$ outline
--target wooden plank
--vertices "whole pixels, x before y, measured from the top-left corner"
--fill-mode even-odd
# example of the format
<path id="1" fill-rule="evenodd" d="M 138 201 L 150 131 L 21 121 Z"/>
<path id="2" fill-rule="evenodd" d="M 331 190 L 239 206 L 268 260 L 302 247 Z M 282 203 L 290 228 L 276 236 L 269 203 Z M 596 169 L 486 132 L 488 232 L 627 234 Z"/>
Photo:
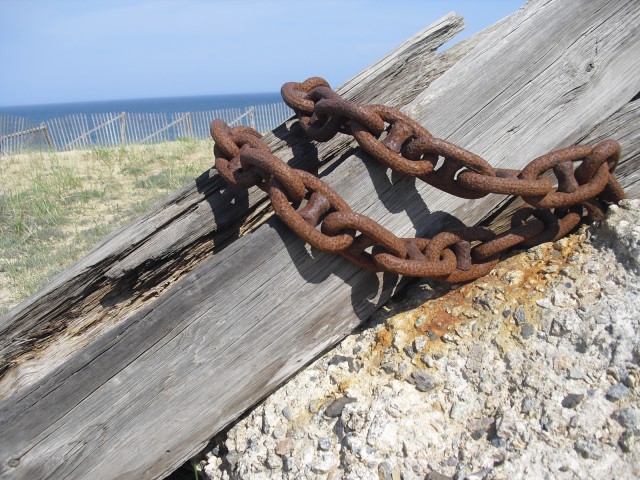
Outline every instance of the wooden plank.
<path id="1" fill-rule="evenodd" d="M 152 113 L 151 115 L 153 128 L 152 132 L 158 132 L 163 129 L 163 115 L 159 113 Z M 162 135 L 163 131 L 158 136 L 159 140 L 161 141 L 163 140 Z"/>
<path id="2" fill-rule="evenodd" d="M 105 115 L 97 113 L 99 114 L 92 114 L 91 116 L 94 127 L 92 130 L 95 130 L 92 132 L 88 132 L 89 134 L 94 133 L 95 139 L 94 144 L 100 146 L 106 146 L 105 138 L 104 137 L 104 132 L 98 127 L 103 124 L 105 119 Z"/>
<path id="3" fill-rule="evenodd" d="M 55 119 L 58 125 L 58 130 L 62 141 L 60 145 L 60 150 L 66 150 L 65 144 L 69 141 L 69 137 L 66 125 L 68 122 L 68 117 L 60 117 Z"/>
<path id="4" fill-rule="evenodd" d="M 107 115 L 112 121 L 108 126 L 110 146 L 113 147 L 118 146 L 119 142 L 120 119 L 121 120 L 120 114 L 114 112 Z"/>
<path id="5" fill-rule="evenodd" d="M 208 138 L 208 135 L 206 125 L 206 118 L 210 118 L 211 117 L 205 115 L 205 112 L 199 112 L 198 115 L 198 125 L 197 130 L 198 134 L 198 138 Z"/>
<path id="6" fill-rule="evenodd" d="M 7 427 L 0 442 L 0 475 L 40 477 L 100 476 L 150 477 L 168 472 L 200 447 L 207 438 L 344 335 L 390 295 L 398 279 L 361 271 L 336 256 L 309 253 L 303 244 L 274 218 L 228 245 L 160 295 L 158 299 L 125 319 L 46 375 L 7 396 L 0 404 L 0 419 Z M 486 130 L 500 113 L 519 126 L 500 142 L 501 129 L 491 132 L 496 158 L 506 157 L 543 127 L 547 142 L 566 144 L 583 129 L 566 120 L 575 104 L 589 104 L 591 125 L 602 123 L 630 99 L 626 92 L 639 89 L 639 67 L 632 53 L 638 50 L 638 7 L 632 0 L 611 5 L 603 0 L 584 2 L 529 2 L 524 10 L 490 35 L 408 107 L 417 117 L 426 116 L 438 126 L 454 119 L 449 132 L 439 133 L 442 137 L 460 135 L 460 143 L 465 147 L 477 140 L 479 121 Z M 400 235 L 412 235 L 414 223 L 425 231 L 439 229 L 449 218 L 445 211 L 474 224 L 487 209 L 446 196 L 406 178 L 391 185 L 384 168 L 350 155 L 323 177 L 356 209 L 372 216 Z M 592 75 L 580 89 L 571 80 L 559 85 L 554 80 L 567 76 L 565 59 L 585 58 L 592 50 L 580 39 L 597 37 L 600 59 L 606 67 L 606 91 L 590 87 L 601 85 L 603 75 Z M 483 74 L 492 88 L 481 89 L 482 101 L 471 100 L 454 108 L 439 99 L 450 94 L 441 84 L 448 84 L 460 97 L 477 87 L 477 64 L 484 65 Z M 520 64 L 523 44 L 538 56 L 532 67 L 523 71 Z M 546 95 L 532 101 L 530 85 L 541 81 Z M 141 447 L 151 437 L 161 456 Z M 517 156 L 511 166 L 519 167 L 531 157 Z M 223 195 L 210 208 L 226 207 Z M 552 119 L 558 122 L 555 129 L 543 126 Z M 530 143 L 529 154 L 543 147 Z"/>
<path id="7" fill-rule="evenodd" d="M 92 334 L 90 328 L 98 322 L 102 335 L 106 334 L 110 325 L 123 325 L 128 317 L 123 314 L 120 293 L 114 296 L 108 292 L 118 290 L 129 291 L 137 289 L 135 285 L 142 278 L 119 261 L 137 250 L 136 245 L 146 248 L 147 239 L 157 244 L 165 235 L 150 239 L 162 225 L 174 230 L 172 218 L 182 224 L 176 231 L 166 231 L 168 237 L 178 241 L 172 254 L 161 247 L 168 254 L 164 259 L 173 264 L 169 270 L 188 270 L 189 262 L 203 259 L 202 250 L 211 248 L 207 243 L 211 230 L 221 233 L 216 240 L 234 237 L 234 224 L 246 214 L 250 205 L 259 203 L 264 197 L 259 191 L 252 191 L 245 202 L 241 196 L 226 189 L 213 172 L 209 172 L 189 188 L 173 197 L 164 207 L 115 234 L 76 266 L 59 277 L 42 292 L 16 309 L 2 320 L 0 339 L 3 344 L 3 365 L 11 367 L 5 371 L 3 393 L 6 403 L 22 397 L 39 382 L 56 375 L 55 368 L 64 368 L 70 355 L 82 345 L 91 344 L 99 337 L 95 328 Z M 455 62 L 462 54 L 460 48 L 445 55 L 436 54 L 435 50 L 462 27 L 461 17 L 449 16 L 428 28 L 414 39 L 420 45 L 393 52 L 396 62 L 387 62 L 390 74 L 395 74 L 399 70 L 424 82 L 424 77 L 411 72 L 415 67 L 425 71 L 423 63 L 416 65 L 410 61 L 426 54 L 436 61 L 438 74 L 443 72 L 443 64 Z M 152 277 L 158 268 L 151 265 L 157 261 L 159 249 L 151 248 L 146 264 Z M 28 355 L 35 348 L 47 352 L 47 362 L 29 360 Z M 404 85 L 413 86 L 407 81 L 399 78 L 393 88 L 400 91 Z M 124 300 L 129 314 L 136 310 L 136 301 Z M 287 145 L 284 141 L 272 136 L 272 142 Z M 187 256 L 199 248 L 201 256 Z M 166 277 L 156 285 L 165 289 Z M 47 336 L 48 341 L 40 342 L 37 335 Z M 168 204 L 177 206 L 178 210 L 165 208 Z M 383 67 L 373 65 L 378 74 Z M 103 290 L 105 279 L 111 286 Z M 431 80 L 436 74 L 427 69 Z M 470 49 L 472 44 L 468 42 L 464 48 Z M 95 288 L 85 288 L 93 282 Z M 144 297 L 153 299 L 153 294 Z"/>
<path id="8" fill-rule="evenodd" d="M 194 134 L 193 123 L 193 114 L 192 112 L 188 112 L 184 114 L 183 131 L 183 136 L 187 138 L 195 138 Z"/>
<path id="9" fill-rule="evenodd" d="M 126 132 L 127 144 L 134 144 L 137 138 L 134 125 L 136 120 L 134 113 L 127 113 L 126 124 L 127 134 Z"/>
<path id="10" fill-rule="evenodd" d="M 55 148 L 53 143 L 48 133 L 47 126 L 44 122 L 42 123 L 41 124 L 41 128 L 42 127 L 45 140 L 49 149 L 51 149 Z"/>
<path id="11" fill-rule="evenodd" d="M 1 360 L 0 399 L 43 377 L 75 350 L 76 346 L 88 344 L 106 329 L 122 321 L 142 306 L 153 303 L 166 288 L 235 238 L 267 209 L 264 193 L 258 189 L 239 193 L 227 188 L 214 171 L 209 171 L 148 214 L 107 238 L 83 259 L 57 277 L 42 290 L 15 308 L 0 321 L 0 356 Z M 416 82 L 424 86 L 473 47 L 482 34 L 443 54 L 436 54 L 435 50 L 462 28 L 462 18 L 450 15 L 423 30 L 380 62 L 370 67 L 375 82 L 385 69 L 396 78 L 386 94 L 376 89 L 373 82 L 359 89 L 371 94 L 366 100 L 383 102 L 390 97 L 404 102 L 411 96 L 399 96 L 402 90 L 410 89 L 417 94 Z M 320 146 L 317 156 L 310 144 L 284 126 L 266 137 L 274 150 L 284 158 L 296 151 L 297 160 L 293 165 L 311 168 L 320 161 L 343 155 L 352 145 L 345 137 L 337 138 L 328 146 Z M 133 138 L 139 142 L 142 114 L 132 114 Z M 35 361 L 29 353 L 35 349 L 47 352 L 48 362 Z M 357 85 L 352 80 L 345 87 L 358 92 Z M 423 57 L 432 58 L 434 65 L 428 68 Z M 366 75 L 356 81 L 368 82 Z"/>
<path id="12" fill-rule="evenodd" d="M 66 119 L 66 126 L 68 130 L 69 137 L 71 140 L 65 147 L 66 150 L 71 150 L 73 143 L 78 136 L 78 131 L 77 133 L 75 122 L 75 114 L 69 114 Z"/>
<path id="13" fill-rule="evenodd" d="M 204 119 L 206 114 L 203 112 L 196 112 L 195 117 L 195 121 L 194 125 L 195 129 L 195 134 L 196 138 L 202 139 L 206 138 L 206 129 L 204 125 L 205 123 Z"/>
<path id="14" fill-rule="evenodd" d="M 67 149 L 70 150 L 73 148 L 72 146 L 77 138 L 82 134 L 78 131 L 77 120 L 77 114 L 71 114 L 69 117 L 69 127 L 71 136 L 74 140 L 67 145 Z"/>
<path id="15" fill-rule="evenodd" d="M 121 121 L 120 126 L 120 128 L 119 145 L 123 146 L 126 145 L 127 141 L 126 132 L 126 113 L 122 111 L 119 117 Z"/>
<path id="16" fill-rule="evenodd" d="M 86 130 L 83 128 L 84 124 L 83 119 L 83 115 L 81 114 L 76 114 L 74 117 L 74 126 L 76 130 L 77 135 L 82 138 L 81 146 L 86 148 L 86 135 L 85 137 Z"/>
<path id="17" fill-rule="evenodd" d="M 90 137 L 89 139 L 92 145 L 102 146 L 106 146 L 106 142 L 104 136 L 105 132 L 101 129 L 96 127 L 104 123 L 105 115 L 103 114 L 92 114 L 91 117 L 93 128 L 91 129 L 92 131 L 87 132 L 87 136 L 93 134 L 93 138 Z"/>
<path id="18" fill-rule="evenodd" d="M 159 132 L 158 137 L 159 141 L 163 141 L 164 126 L 163 115 L 164 114 L 158 113 L 151 114 L 153 115 L 152 116 L 154 129 L 154 132 Z"/>
<path id="19" fill-rule="evenodd" d="M 109 121 L 111 123 L 108 125 L 104 125 L 104 127 L 101 131 L 102 136 L 103 140 L 102 141 L 102 145 L 106 147 L 110 146 L 111 144 L 110 126 L 113 122 L 114 119 L 113 119 L 111 114 L 106 113 L 102 115 L 102 117 L 105 121 Z"/>
<path id="20" fill-rule="evenodd" d="M 615 172 L 616 177 L 625 190 L 628 198 L 640 198 L 640 168 L 638 168 L 638 158 L 640 158 L 640 101 L 637 99 L 625 105 L 603 122 L 598 125 L 578 142 L 593 145 L 607 138 L 614 138 L 621 144 L 622 153 L 619 164 Z M 511 217 L 514 211 L 525 205 L 521 198 L 507 200 L 496 206 L 493 211 L 487 213 L 482 223 L 498 232 L 505 230 L 509 227 Z"/>
<path id="21" fill-rule="evenodd" d="M 142 141 L 142 143 L 146 143 L 147 139 L 148 139 L 149 135 L 153 135 L 153 134 L 156 130 L 156 123 L 155 125 L 156 116 L 152 113 L 147 113 L 146 118 L 147 116 L 147 132 L 148 132 L 146 136 Z"/>
<path id="22" fill-rule="evenodd" d="M 141 122 L 140 123 L 140 131 L 141 131 L 143 135 L 141 138 L 140 143 L 144 143 L 143 140 L 153 129 L 151 125 L 150 113 L 140 113 Z"/>
<path id="23" fill-rule="evenodd" d="M 158 137 L 160 142 L 166 141 L 167 128 L 167 118 L 165 113 L 156 114 L 156 127 L 160 133 L 159 133 Z"/>
<path id="24" fill-rule="evenodd" d="M 200 133 L 201 131 L 200 122 L 200 116 L 201 112 L 192 112 L 191 115 L 192 138 L 197 139 L 203 138 L 202 137 Z"/>
<path id="25" fill-rule="evenodd" d="M 58 117 L 51 120 L 56 123 L 59 137 L 60 139 L 60 143 L 58 149 L 61 151 L 65 150 L 65 146 L 68 140 L 68 136 L 65 127 L 64 129 L 63 118 L 65 117 Z"/>
<path id="26" fill-rule="evenodd" d="M 145 113 L 138 113 L 137 116 L 136 126 L 139 133 L 139 136 L 136 143 L 141 143 L 141 140 L 147 135 L 147 131 L 146 124 L 147 122 Z"/>
<path id="27" fill-rule="evenodd" d="M 60 139 L 58 131 L 57 124 L 54 119 L 51 119 L 47 121 L 47 125 L 56 150 L 60 149 L 59 148 L 62 143 Z"/>
<path id="28" fill-rule="evenodd" d="M 41 125 L 21 131 L 2 136 L 0 136 L 0 141 L 13 138 L 31 135 L 31 134 L 36 133 L 40 131 L 44 128 L 42 124 Z"/>
<path id="29" fill-rule="evenodd" d="M 105 114 L 105 118 L 108 118 L 110 123 L 106 127 L 105 132 L 109 146 L 113 146 L 116 144 L 115 137 L 115 128 L 116 122 L 118 118 L 117 114 L 113 113 Z"/>
<path id="30" fill-rule="evenodd" d="M 134 134 L 134 141 L 131 143 L 139 143 L 139 139 L 143 138 L 140 133 L 141 124 L 142 120 L 142 115 L 141 113 L 138 113 L 134 114 L 134 119 L 132 123 L 132 125 L 134 128 L 135 133 Z"/>
<path id="31" fill-rule="evenodd" d="M 624 106 L 586 135 L 583 141 L 594 144 L 607 138 L 615 138 L 621 144 L 622 154 L 620 162 L 615 172 L 616 177 L 626 190 L 627 195 L 631 198 L 640 198 L 640 168 L 638 168 L 638 158 L 640 158 L 640 98 Z"/>
<path id="32" fill-rule="evenodd" d="M 86 132 L 89 130 L 88 125 L 87 116 L 84 114 L 77 114 L 78 133 L 82 136 L 82 141 L 81 143 L 84 148 L 91 146 L 88 137 L 87 139 Z"/>
<path id="33" fill-rule="evenodd" d="M 167 137 L 166 138 L 167 130 L 167 122 L 168 124 L 166 113 L 160 113 L 156 115 L 156 127 L 160 133 L 158 137 L 161 142 L 166 141 Z"/>
<path id="34" fill-rule="evenodd" d="M 69 114 L 64 120 L 64 124 L 67 130 L 68 137 L 72 140 L 65 146 L 65 150 L 71 150 L 73 143 L 77 137 L 77 132 L 75 126 L 75 114 Z"/>
<path id="35" fill-rule="evenodd" d="M 141 113 L 136 113 L 134 119 L 133 125 L 135 129 L 135 139 L 134 143 L 139 143 L 140 139 L 143 138 L 142 134 L 142 130 L 143 114 Z"/>

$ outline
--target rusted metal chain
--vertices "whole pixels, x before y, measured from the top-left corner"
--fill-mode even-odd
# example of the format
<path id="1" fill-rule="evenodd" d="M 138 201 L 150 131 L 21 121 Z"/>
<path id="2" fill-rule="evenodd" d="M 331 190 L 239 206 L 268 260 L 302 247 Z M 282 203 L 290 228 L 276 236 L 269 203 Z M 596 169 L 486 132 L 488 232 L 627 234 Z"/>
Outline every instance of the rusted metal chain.
<path id="1" fill-rule="evenodd" d="M 533 160 L 522 171 L 494 168 L 483 158 L 445 140 L 436 138 L 421 125 L 395 109 L 381 105 L 363 105 L 344 99 L 332 90 L 324 78 L 312 77 L 300 83 L 290 82 L 281 87 L 284 101 L 296 112 L 303 132 L 315 141 L 327 141 L 339 133 L 352 135 L 363 150 L 376 160 L 397 172 L 416 177 L 445 192 L 466 199 L 480 198 L 490 193 L 519 196 L 530 206 L 519 209 L 513 216 L 510 229 L 498 236 L 487 228 L 469 227 L 441 232 L 431 238 L 399 238 L 374 220 L 353 211 L 340 195 L 319 179 L 306 171 L 294 169 L 274 155 L 255 130 L 245 126 L 229 127 L 219 119 L 211 123 L 216 168 L 227 183 L 235 188 L 247 188 L 256 185 L 268 192 L 275 212 L 295 233 L 315 248 L 325 252 L 339 253 L 351 261 L 369 270 L 391 272 L 401 275 L 433 278 L 452 283 L 467 281 L 487 274 L 498 261 L 500 254 L 516 246 L 528 247 L 560 238 L 575 228 L 582 220 L 602 216 L 604 207 L 625 197 L 622 188 L 612 175 L 620 158 L 620 146 L 615 140 L 604 140 L 594 147 L 580 145 L 554 151 Z M 556 175 L 557 185 L 544 174 L 549 171 Z M 441 157 L 444 162 L 436 168 Z M 303 205 L 296 210 L 295 203 Z"/>

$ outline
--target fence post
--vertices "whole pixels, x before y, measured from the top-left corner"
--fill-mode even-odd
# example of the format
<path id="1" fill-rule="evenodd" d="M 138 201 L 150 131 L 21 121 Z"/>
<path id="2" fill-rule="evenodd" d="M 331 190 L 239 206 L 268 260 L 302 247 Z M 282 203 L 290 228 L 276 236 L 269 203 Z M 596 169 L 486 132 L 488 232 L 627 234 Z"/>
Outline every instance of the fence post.
<path id="1" fill-rule="evenodd" d="M 187 112 L 186 114 L 187 130 L 189 139 L 190 138 L 194 138 L 191 121 L 191 112 Z"/>
<path id="2" fill-rule="evenodd" d="M 125 129 L 126 113 L 122 111 L 121 116 L 121 125 L 120 136 L 121 146 L 124 146 L 126 143 L 126 127 Z"/>
<path id="3" fill-rule="evenodd" d="M 40 125 L 40 127 L 41 127 L 46 141 L 50 149 L 51 148 L 55 148 L 48 133 L 47 126 L 43 121 Z"/>
<path id="4" fill-rule="evenodd" d="M 250 107 L 248 113 L 250 125 L 251 128 L 255 129 L 255 124 L 254 107 Z"/>

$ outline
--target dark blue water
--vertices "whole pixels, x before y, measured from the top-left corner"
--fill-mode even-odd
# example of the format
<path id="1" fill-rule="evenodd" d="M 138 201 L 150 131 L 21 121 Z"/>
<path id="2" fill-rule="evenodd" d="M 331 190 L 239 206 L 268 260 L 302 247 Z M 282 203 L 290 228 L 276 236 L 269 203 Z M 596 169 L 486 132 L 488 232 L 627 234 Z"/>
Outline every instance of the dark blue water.
<path id="1" fill-rule="evenodd" d="M 264 93 L 220 95 L 137 99 L 55 104 L 0 107 L 0 114 L 6 114 L 29 119 L 32 123 L 37 124 L 48 121 L 52 118 L 65 116 L 71 114 L 116 113 L 122 112 L 133 113 L 165 113 L 192 112 L 234 108 L 242 108 L 250 106 L 283 102 L 279 92 Z"/>

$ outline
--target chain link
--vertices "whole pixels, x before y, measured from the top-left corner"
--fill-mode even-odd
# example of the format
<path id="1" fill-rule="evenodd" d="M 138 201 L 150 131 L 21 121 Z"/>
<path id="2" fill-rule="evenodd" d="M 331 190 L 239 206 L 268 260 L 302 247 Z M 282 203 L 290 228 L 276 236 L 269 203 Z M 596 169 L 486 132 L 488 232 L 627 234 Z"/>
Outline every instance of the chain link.
<path id="1" fill-rule="evenodd" d="M 490 193 L 520 197 L 529 205 L 516 211 L 512 217 L 510 229 L 498 236 L 487 228 L 469 227 L 441 232 L 431 238 L 400 238 L 375 221 L 352 210 L 342 197 L 321 180 L 308 172 L 292 168 L 273 154 L 258 132 L 246 126 L 229 127 L 218 118 L 211 123 L 216 168 L 224 180 L 233 187 L 245 189 L 255 185 L 268 192 L 275 212 L 290 229 L 315 248 L 325 252 L 338 253 L 364 268 L 416 277 L 429 277 L 452 283 L 464 282 L 487 274 L 498 262 L 500 254 L 516 246 L 527 247 L 558 239 L 570 232 L 584 219 L 602 218 L 605 207 L 625 197 L 623 189 L 612 175 L 620 159 L 620 145 L 615 140 L 604 140 L 594 147 L 582 145 L 557 150 L 536 158 L 521 170 L 494 168 L 483 158 L 445 140 L 436 138 L 420 124 L 395 109 L 382 105 L 364 105 L 341 98 L 321 77 L 312 77 L 301 83 L 291 82 L 284 84 L 281 90 L 285 103 L 295 111 L 302 129 L 309 138 L 323 143 L 339 133 L 351 135 L 369 156 L 397 172 L 416 177 L 445 192 L 466 199 L 478 199 Z M 549 177 L 548 172 L 555 174 L 557 187 Z"/>

